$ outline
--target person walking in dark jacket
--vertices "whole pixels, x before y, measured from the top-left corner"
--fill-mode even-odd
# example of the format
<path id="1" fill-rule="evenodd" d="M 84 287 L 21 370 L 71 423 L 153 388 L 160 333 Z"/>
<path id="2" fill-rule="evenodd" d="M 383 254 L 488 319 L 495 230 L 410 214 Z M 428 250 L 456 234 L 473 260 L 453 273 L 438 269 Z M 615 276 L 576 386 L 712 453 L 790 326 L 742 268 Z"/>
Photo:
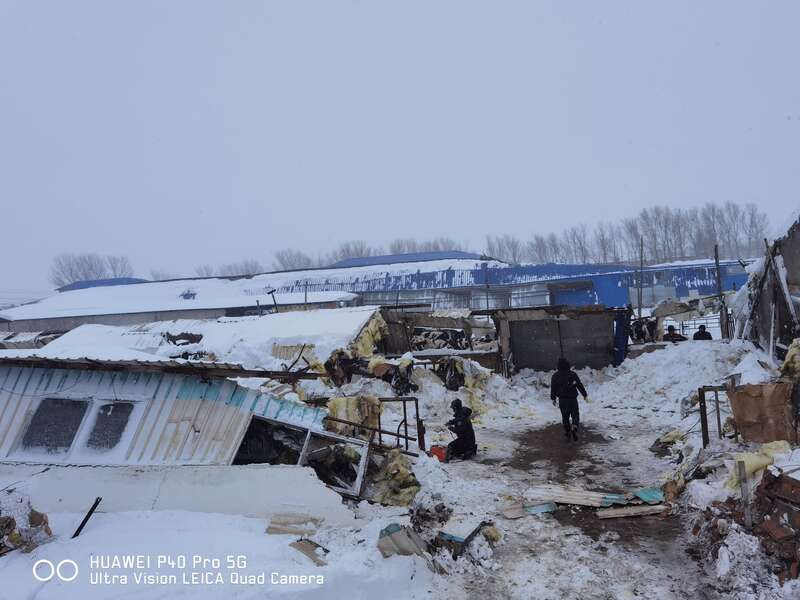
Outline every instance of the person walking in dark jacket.
<path id="1" fill-rule="evenodd" d="M 563 426 L 568 440 L 571 435 L 574 440 L 578 441 L 578 431 L 580 419 L 578 401 L 578 392 L 587 400 L 588 395 L 579 377 L 571 368 L 570 363 L 562 356 L 558 361 L 557 368 L 551 379 L 551 399 L 555 407 L 558 398 L 558 405 L 561 411 Z"/>
<path id="2" fill-rule="evenodd" d="M 471 416 L 472 410 L 468 407 L 464 407 L 461 400 L 457 398 L 451 402 L 451 407 L 454 412 L 454 418 L 447 422 L 447 428 L 458 437 L 447 445 L 446 458 L 447 461 L 454 457 L 464 459 L 472 458 L 477 452 L 477 448 L 473 426 L 471 422 Z"/>
<path id="3" fill-rule="evenodd" d="M 706 329 L 706 325 L 700 325 L 698 330 L 693 336 L 693 340 L 697 341 L 700 340 L 713 340 L 712 336 Z"/>

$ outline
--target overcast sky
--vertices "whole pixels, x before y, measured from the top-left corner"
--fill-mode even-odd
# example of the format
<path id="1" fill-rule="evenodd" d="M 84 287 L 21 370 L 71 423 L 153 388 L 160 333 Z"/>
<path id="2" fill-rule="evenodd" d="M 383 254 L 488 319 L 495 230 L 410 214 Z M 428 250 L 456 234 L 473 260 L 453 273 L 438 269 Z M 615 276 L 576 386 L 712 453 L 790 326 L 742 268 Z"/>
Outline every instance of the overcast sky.
<path id="1" fill-rule="evenodd" d="M 653 203 L 685 207 L 710 201 L 758 202 L 777 227 L 798 207 L 800 183 L 800 2 L 610 2 L 466 2 L 242 1 L 0 1 L 0 300 L 48 289 L 47 274 L 51 257 L 64 251 L 127 254 L 142 277 L 156 268 L 189 275 L 197 263 L 217 264 L 252 257 L 270 265 L 273 251 L 292 246 L 314 254 L 350 237 L 381 245 L 396 237 L 448 235 L 481 251 L 486 233 L 508 232 L 524 237 L 582 222 L 619 219 Z"/>

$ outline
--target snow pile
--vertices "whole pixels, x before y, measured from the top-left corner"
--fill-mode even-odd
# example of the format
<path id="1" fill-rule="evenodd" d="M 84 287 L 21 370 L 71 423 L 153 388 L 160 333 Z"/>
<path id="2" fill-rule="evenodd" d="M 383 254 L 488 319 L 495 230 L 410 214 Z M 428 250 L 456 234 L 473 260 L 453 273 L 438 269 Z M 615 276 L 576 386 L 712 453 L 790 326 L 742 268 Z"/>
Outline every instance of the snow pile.
<path id="1" fill-rule="evenodd" d="M 383 523 L 374 521 L 357 530 L 323 530 L 313 538 L 330 551 L 325 556 L 327 566 L 316 566 L 305 556 L 288 544 L 297 539 L 297 535 L 267 535 L 264 520 L 213 514 L 173 512 L 134 512 L 94 515 L 82 534 L 73 540 L 69 537 L 84 515 L 75 513 L 50 514 L 56 538 L 27 555 L 16 552 L 0 558 L 0 596 L 7 598 L 36 598 L 43 600 L 70 598 L 98 599 L 128 597 L 147 599 L 182 597 L 237 599 L 273 597 L 334 598 L 425 598 L 438 583 L 421 558 L 400 556 L 383 559 L 375 546 Z M 133 578 L 137 569 L 92 569 L 91 557 L 140 555 L 151 558 L 151 567 L 143 570 L 150 574 L 177 575 L 177 582 L 137 583 Z M 71 582 L 62 582 L 56 578 L 44 584 L 31 577 L 34 561 L 46 559 L 57 563 L 67 557 L 79 566 L 78 578 Z M 127 583 L 92 584 L 91 576 L 103 572 L 127 576 Z M 158 555 L 188 558 L 186 567 L 155 566 Z M 195 572 L 222 576 L 222 581 L 185 583 L 184 578 Z M 191 567 L 194 556 L 221 561 L 220 567 Z M 280 584 L 280 576 L 307 575 L 311 583 Z M 231 581 L 233 576 L 257 576 L 264 573 L 264 582 L 251 584 Z M 228 556 L 239 562 L 237 567 L 229 568 Z"/>
<path id="2" fill-rule="evenodd" d="M 730 306 L 737 320 L 744 324 L 748 320 L 751 304 L 755 297 L 757 284 L 761 279 L 765 271 L 766 265 L 766 257 L 760 257 L 748 265 L 745 269 L 748 274 L 748 279 L 747 283 L 738 289 L 733 296 L 730 302 Z"/>
<path id="3" fill-rule="evenodd" d="M 579 373 L 593 402 L 620 407 L 650 407 L 656 409 L 678 409 L 681 400 L 695 393 L 700 386 L 720 383 L 753 347 L 748 343 L 700 342 L 683 342 L 625 361 L 618 368 L 610 367 L 601 371 L 581 370 Z"/>
<path id="4" fill-rule="evenodd" d="M 776 369 L 771 368 L 773 362 L 769 355 L 763 352 L 754 350 L 754 351 L 747 353 L 731 372 L 731 374 L 738 374 L 742 377 L 739 382 L 741 385 L 750 384 L 758 384 L 767 382 L 776 378 L 779 374 Z"/>
<path id="5" fill-rule="evenodd" d="M 714 572 L 718 580 L 718 586 L 727 598 L 738 600 L 781 600 L 799 597 L 795 594 L 800 593 L 800 581 L 795 580 L 780 587 L 776 576 L 765 569 L 766 559 L 759 539 L 743 531 L 736 523 L 730 525 L 730 530 L 719 547 L 714 565 Z"/>

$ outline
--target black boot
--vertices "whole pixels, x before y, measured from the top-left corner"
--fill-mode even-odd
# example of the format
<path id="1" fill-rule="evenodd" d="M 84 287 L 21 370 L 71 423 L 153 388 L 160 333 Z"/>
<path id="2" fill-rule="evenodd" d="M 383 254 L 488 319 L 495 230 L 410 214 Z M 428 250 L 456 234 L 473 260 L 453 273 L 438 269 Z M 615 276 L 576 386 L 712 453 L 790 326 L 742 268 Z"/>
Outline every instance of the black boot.
<path id="1" fill-rule="evenodd" d="M 565 429 L 565 437 L 568 441 L 570 438 L 571 433 L 569 429 Z"/>
<path id="2" fill-rule="evenodd" d="M 572 437 L 574 441 L 578 441 L 578 428 L 576 425 L 572 430 Z"/>

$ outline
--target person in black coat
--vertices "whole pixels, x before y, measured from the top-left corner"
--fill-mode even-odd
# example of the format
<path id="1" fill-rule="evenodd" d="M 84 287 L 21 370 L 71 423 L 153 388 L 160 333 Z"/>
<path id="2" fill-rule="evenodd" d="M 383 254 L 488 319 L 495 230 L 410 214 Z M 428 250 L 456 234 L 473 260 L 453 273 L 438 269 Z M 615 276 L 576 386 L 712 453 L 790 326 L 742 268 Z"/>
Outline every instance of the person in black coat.
<path id="1" fill-rule="evenodd" d="M 667 329 L 667 333 L 663 337 L 663 341 L 675 343 L 685 341 L 688 339 L 681 334 L 677 332 L 673 325 L 669 325 Z"/>
<path id="2" fill-rule="evenodd" d="M 464 459 L 472 458 L 477 452 L 477 448 L 473 426 L 471 422 L 471 416 L 472 410 L 468 407 L 464 407 L 460 399 L 456 398 L 450 405 L 454 412 L 454 418 L 447 422 L 447 428 L 457 436 L 447 447 L 446 456 L 446 461 L 454 457 Z"/>
<path id="3" fill-rule="evenodd" d="M 698 330 L 693 336 L 693 340 L 697 341 L 700 340 L 713 340 L 712 336 L 706 329 L 706 325 L 700 325 Z"/>
<path id="4" fill-rule="evenodd" d="M 551 399 L 554 406 L 558 403 L 562 416 L 562 421 L 567 439 L 571 436 L 574 440 L 578 441 L 578 431 L 580 419 L 578 401 L 578 392 L 586 399 L 588 395 L 579 377 L 571 368 L 570 363 L 562 356 L 558 361 L 557 368 L 551 379 Z"/>

